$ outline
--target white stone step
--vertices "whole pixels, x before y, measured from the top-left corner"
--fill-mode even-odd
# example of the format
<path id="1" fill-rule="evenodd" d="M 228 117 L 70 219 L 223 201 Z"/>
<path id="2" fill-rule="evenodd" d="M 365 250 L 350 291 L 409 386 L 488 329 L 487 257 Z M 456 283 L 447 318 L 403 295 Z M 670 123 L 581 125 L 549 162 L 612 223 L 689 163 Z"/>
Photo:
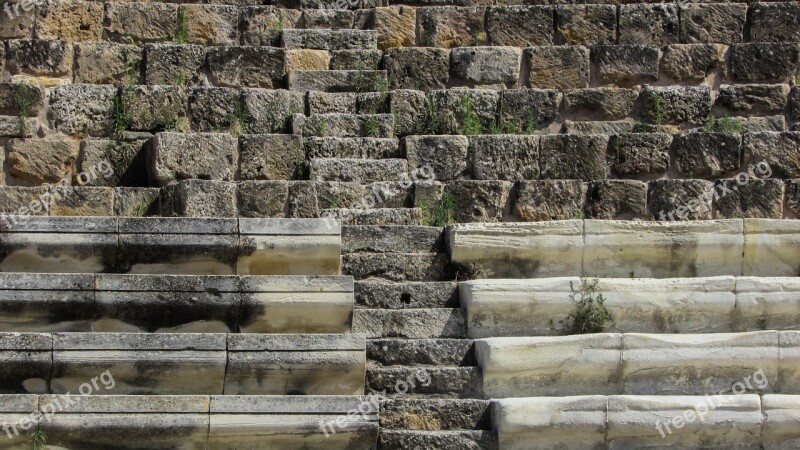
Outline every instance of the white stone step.
<path id="1" fill-rule="evenodd" d="M 485 397 L 590 395 L 594 394 L 673 395 L 684 394 L 697 395 L 736 392 L 741 384 L 747 392 L 800 394 L 800 331 L 761 331 L 759 332 L 674 335 L 667 334 L 607 333 L 554 337 L 492 338 L 475 340 L 476 358 L 483 372 L 483 389 Z"/>
<path id="2" fill-rule="evenodd" d="M 666 333 L 707 333 L 762 330 L 766 329 L 789 330 L 800 330 L 800 277 L 739 277 L 725 276 L 689 278 L 586 278 L 570 277 L 523 279 L 487 279 L 461 282 L 459 286 L 461 306 L 467 310 L 468 333 L 471 338 L 551 335 L 560 335 L 566 332 L 563 322 L 575 309 L 575 303 L 570 296 L 574 290 L 577 294 L 583 286 L 590 286 L 595 283 L 595 296 L 603 295 L 604 304 L 613 317 L 613 323 L 606 324 L 605 331 L 615 332 Z"/>

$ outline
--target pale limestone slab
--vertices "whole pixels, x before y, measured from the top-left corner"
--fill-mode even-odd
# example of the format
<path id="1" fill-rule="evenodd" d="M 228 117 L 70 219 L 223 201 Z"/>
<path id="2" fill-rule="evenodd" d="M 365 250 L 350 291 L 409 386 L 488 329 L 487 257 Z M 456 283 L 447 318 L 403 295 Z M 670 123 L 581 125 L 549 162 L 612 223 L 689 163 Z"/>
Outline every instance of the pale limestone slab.
<path id="1" fill-rule="evenodd" d="M 742 330 L 768 329 L 773 330 L 800 330 L 800 278 L 790 277 L 737 277 L 736 282 L 736 296 L 737 326 Z"/>
<path id="2" fill-rule="evenodd" d="M 0 425 L 9 425 L 0 436 L 3 443 L 2 448 L 14 450 L 30 450 L 30 433 L 32 429 L 31 425 L 26 426 L 27 430 L 23 429 L 20 421 L 26 419 L 30 419 L 32 413 L 38 410 L 38 395 L 0 394 Z"/>
<path id="3" fill-rule="evenodd" d="M 763 423 L 762 432 L 765 448 L 769 450 L 787 450 L 800 448 L 800 395 L 763 395 L 762 400 L 762 407 Z"/>
<path id="4" fill-rule="evenodd" d="M 780 392 L 786 394 L 800 394 L 800 331 L 780 331 L 780 372 L 779 376 L 780 382 Z"/>
<path id="5" fill-rule="evenodd" d="M 499 448 L 506 450 L 547 450 L 556 448 L 563 450 L 605 449 L 605 441 L 607 396 L 593 395 L 591 396 L 511 398 L 493 401 L 493 427 L 497 434 Z"/>
<path id="6" fill-rule="evenodd" d="M 614 450 L 650 448 L 691 448 L 760 449 L 761 421 L 760 400 L 758 395 L 745 394 L 720 397 L 690 396 L 609 396 L 608 401 L 608 425 L 607 440 L 608 448 Z M 664 424 L 676 419 L 679 425 L 681 418 L 684 424 L 679 428 L 672 424 L 668 430 Z M 703 421 L 698 418 L 697 413 L 703 413 Z M 713 402 L 713 407 L 709 406 L 709 402 Z"/>
<path id="7" fill-rule="evenodd" d="M 0 362 L 0 394 L 22 394 L 26 393 L 39 394 L 48 392 L 48 382 L 52 368 L 52 338 L 50 334 L 40 333 L 7 333 L 0 333 Z"/>
<path id="8" fill-rule="evenodd" d="M 447 239 L 452 262 L 468 265 L 473 264 L 484 271 L 481 278 L 537 278 L 568 275 L 576 276 L 581 274 L 583 250 L 583 220 L 566 220 L 532 223 L 459 224 L 447 228 Z"/>
<path id="9" fill-rule="evenodd" d="M 340 270 L 341 240 L 341 225 L 339 221 L 328 219 L 240 219 L 239 257 L 236 268 L 238 274 L 243 275 L 338 275 Z"/>
<path id="10" fill-rule="evenodd" d="M 599 334 L 551 337 L 505 338 L 490 338 L 475 341 L 476 356 L 483 373 L 483 393 L 486 398 L 610 394 L 622 392 L 622 334 L 603 333 Z"/>
<path id="11" fill-rule="evenodd" d="M 645 277 L 659 278 L 682 277 L 733 276 L 741 275 L 743 239 L 742 232 L 742 219 L 684 222 L 653 222 L 585 220 L 585 251 L 583 259 L 583 275 L 614 278 Z"/>
<path id="12" fill-rule="evenodd" d="M 760 331 L 744 333 L 722 333 L 681 335 L 675 334 L 642 334 L 632 333 L 623 335 L 623 374 L 625 394 L 646 395 L 694 395 L 749 392 L 770 393 L 778 391 L 778 343 L 779 333 L 774 331 Z"/>
<path id="13" fill-rule="evenodd" d="M 90 331 L 93 314 L 94 296 L 93 288 L 94 276 L 90 274 L 7 273 L 0 273 L 0 331 L 35 332 L 80 331 Z"/>
<path id="14" fill-rule="evenodd" d="M 800 276 L 800 221 L 796 220 L 770 219 L 744 219 L 744 257 L 743 274 L 751 276 L 779 277 L 784 276 Z"/>

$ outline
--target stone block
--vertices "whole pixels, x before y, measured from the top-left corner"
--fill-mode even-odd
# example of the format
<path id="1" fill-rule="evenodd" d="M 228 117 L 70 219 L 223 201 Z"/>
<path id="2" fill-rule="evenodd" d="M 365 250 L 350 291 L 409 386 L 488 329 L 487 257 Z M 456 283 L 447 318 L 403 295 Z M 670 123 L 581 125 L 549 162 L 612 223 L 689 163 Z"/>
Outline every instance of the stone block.
<path id="1" fill-rule="evenodd" d="M 176 35 L 179 29 L 177 5 L 161 3 L 115 3 L 105 6 L 105 32 L 110 40 L 123 43 L 133 43 L 137 44 L 161 42 L 165 40 L 172 40 Z"/>
<path id="2" fill-rule="evenodd" d="M 678 5 L 664 4 L 628 4 L 620 6 L 619 19 L 619 44 L 626 45 L 651 45 L 658 46 L 678 43 L 680 26 Z"/>
<path id="3" fill-rule="evenodd" d="M 514 216 L 524 222 L 533 222 L 553 220 L 564 220 L 582 218 L 585 198 L 586 198 L 586 185 L 578 180 L 544 180 L 540 181 L 524 181 L 517 184 L 517 197 L 514 202 Z"/>
<path id="4" fill-rule="evenodd" d="M 11 75 L 20 75 L 36 77 L 61 78 L 69 76 L 72 71 L 74 53 L 72 45 L 63 41 L 51 40 L 12 40 L 8 42 L 7 59 L 7 68 Z"/>
<path id="5" fill-rule="evenodd" d="M 76 83 L 97 84 L 135 84 L 139 82 L 140 64 L 142 57 L 140 49 L 134 45 L 119 44 L 103 42 L 85 42 L 75 44 L 75 73 L 74 79 Z"/>
<path id="6" fill-rule="evenodd" d="M 124 141 L 100 139 L 89 139 L 81 142 L 81 148 L 78 160 L 78 169 L 83 175 L 79 175 L 81 184 L 88 184 L 96 186 L 148 186 L 147 169 L 143 147 L 144 141 L 137 140 L 133 141 Z"/>
<path id="7" fill-rule="evenodd" d="M 285 73 L 284 61 L 285 57 L 284 50 L 279 48 L 265 47 L 229 46 L 231 47 L 215 47 L 208 50 L 207 62 L 211 82 L 217 86 L 244 87 L 275 89 L 282 86 Z"/>
<path id="8" fill-rule="evenodd" d="M 657 125 L 686 123 L 699 125 L 705 123 L 711 110 L 712 102 L 710 89 L 706 86 L 696 87 L 652 87 L 648 86 L 642 91 L 643 109 L 642 113 L 649 122 Z"/>
<path id="9" fill-rule="evenodd" d="M 539 171 L 539 136 L 508 135 L 493 135 L 469 136 L 469 158 L 473 178 L 479 180 L 506 180 L 511 181 L 537 179 Z"/>
<path id="10" fill-rule="evenodd" d="M 452 196 L 454 205 L 453 215 L 456 222 L 500 222 L 510 209 L 510 194 L 513 186 L 512 182 L 495 180 L 460 180 L 449 183 L 445 188 L 445 192 Z"/>
<path id="11" fill-rule="evenodd" d="M 409 366 L 418 365 L 464 366 L 468 364 L 474 364 L 472 354 L 472 341 L 461 339 L 428 339 L 412 340 L 393 338 L 369 340 L 367 351 L 368 358 L 386 366 L 405 365 Z M 386 285 L 391 285 L 391 283 L 379 283 Z"/>
<path id="12" fill-rule="evenodd" d="M 764 172 L 769 172 L 768 176 L 777 176 L 783 178 L 791 178 L 800 176 L 800 132 L 758 132 L 744 134 L 743 143 L 744 163 L 754 165 L 760 170 L 765 167 Z"/>
<path id="13" fill-rule="evenodd" d="M 172 131 L 188 131 L 189 126 L 188 111 L 188 91 L 183 87 L 154 85 L 155 86 L 138 86 L 128 89 L 124 89 L 121 94 L 121 100 L 126 116 L 127 129 L 138 131 L 165 130 Z"/>
<path id="14" fill-rule="evenodd" d="M 490 44 L 497 46 L 528 47 L 549 45 L 553 44 L 553 30 L 554 12 L 552 7 L 546 6 L 518 6 L 500 6 L 488 8 L 486 15 L 486 28 Z"/>
<path id="15" fill-rule="evenodd" d="M 661 71 L 662 75 L 669 77 L 678 82 L 701 82 L 717 71 L 727 75 L 727 67 L 726 54 L 728 47 L 720 44 L 674 44 L 665 47 L 664 54 L 661 64 Z"/>
<path id="16" fill-rule="evenodd" d="M 302 114 L 294 114 L 292 121 L 293 134 L 305 137 L 313 136 L 320 137 L 362 137 L 366 136 L 378 138 L 390 138 L 393 134 L 393 117 L 389 114 L 345 114 L 333 113 L 331 114 L 316 114 L 312 116 L 306 116 Z"/>
<path id="17" fill-rule="evenodd" d="M 62 40 L 68 42 L 97 41 L 101 40 L 103 29 L 104 8 L 102 4 L 79 0 L 67 0 L 58 2 L 50 2 L 40 5 L 37 11 L 37 20 L 35 34 L 36 39 Z"/>
<path id="18" fill-rule="evenodd" d="M 800 41 L 800 6 L 793 2 L 783 3 L 778 2 L 774 3 L 760 3 L 753 5 L 751 12 L 751 23 L 750 36 L 753 42 L 796 42 Z"/>
<path id="19" fill-rule="evenodd" d="M 33 37 L 34 27 L 36 20 L 36 11 L 33 4 L 24 4 L 20 1 L 10 0 L 2 3 L 3 11 L 6 15 L 10 14 L 13 20 L 4 20 L 0 26 L 0 39 L 6 40 L 9 39 L 29 39 Z"/>
<path id="20" fill-rule="evenodd" d="M 305 99 L 303 93 L 284 90 L 252 89 L 242 89 L 241 105 L 244 116 L 246 132 L 251 133 L 283 133 L 289 131 L 289 123 L 292 115 L 299 112 L 303 112 L 305 108 Z"/>
<path id="21" fill-rule="evenodd" d="M 284 217 L 288 195 L 288 183 L 285 181 L 242 181 L 238 183 L 237 194 L 238 215 L 241 217 Z"/>
<path id="22" fill-rule="evenodd" d="M 448 90 L 434 91 L 429 94 L 430 107 L 433 111 L 430 126 L 436 130 L 435 134 L 481 134 L 492 128 L 496 123 L 496 116 L 500 95 L 500 91 L 477 89 L 467 90 Z M 466 129 L 468 124 L 472 129 Z"/>
<path id="23" fill-rule="evenodd" d="M 387 159 L 373 160 L 326 158 L 316 158 L 310 161 L 310 172 L 309 179 L 313 181 L 334 181 L 366 183 L 407 179 L 409 171 L 407 161 L 403 159 Z"/>
<path id="24" fill-rule="evenodd" d="M 301 173 L 305 162 L 305 157 L 302 137 L 297 135 L 269 134 L 258 134 L 256 135 L 245 135 L 239 138 L 240 151 L 239 166 L 239 177 L 243 180 L 288 180 L 293 179 Z"/>
<path id="25" fill-rule="evenodd" d="M 205 133 L 183 134 L 166 132 L 157 134 L 149 146 L 147 156 L 150 178 L 154 185 L 165 185 L 175 181 L 186 179 L 198 179 L 224 181 L 232 181 L 237 165 L 237 142 L 235 138 L 227 134 L 215 133 Z"/>
<path id="26" fill-rule="evenodd" d="M 465 338 L 465 323 L 463 312 L 457 308 L 437 308 L 435 309 L 404 309 L 398 310 L 356 309 L 353 313 L 353 332 L 366 334 L 367 338 L 372 339 L 388 337 L 411 339 L 452 338 Z"/>
<path id="27" fill-rule="evenodd" d="M 591 61 L 596 79 L 603 84 L 614 84 L 624 87 L 628 87 L 657 80 L 659 75 L 659 68 L 660 52 L 658 47 L 641 45 L 598 45 L 591 48 Z"/>
<path id="28" fill-rule="evenodd" d="M 606 154 L 608 143 L 608 136 L 596 135 L 577 136 L 573 135 L 542 135 L 539 159 L 540 179 L 579 179 L 584 181 L 605 179 L 607 175 L 606 162 Z"/>
<path id="29" fill-rule="evenodd" d="M 0 383 L 0 391 L 4 394 L 24 394 L 28 393 L 39 394 L 48 392 L 48 382 L 50 378 L 49 374 L 52 369 L 52 338 L 50 334 L 28 333 L 0 333 L 0 352 L 5 362 L 2 368 L 2 383 Z"/>
<path id="30" fill-rule="evenodd" d="M 118 187 L 114 189 L 114 212 L 116 216 L 130 216 L 137 217 L 154 216 L 160 214 L 160 204 L 159 200 L 160 192 L 160 188 L 132 187 Z"/>
<path id="31" fill-rule="evenodd" d="M 417 38 L 417 44 L 424 47 L 433 47 L 450 48 L 484 44 L 487 39 L 485 24 L 485 14 L 486 8 L 481 6 L 470 7 L 452 6 L 432 6 L 417 9 L 417 28 L 419 32 Z"/>
<path id="32" fill-rule="evenodd" d="M 307 9 L 303 11 L 301 18 L 302 28 L 313 29 L 348 29 L 353 28 L 354 13 L 348 10 L 330 9 Z"/>
<path id="33" fill-rule="evenodd" d="M 732 74 L 734 80 L 741 83 L 786 83 L 796 72 L 800 58 L 800 44 L 794 43 L 756 43 L 737 44 L 732 46 L 731 62 Z"/>
<path id="34" fill-rule="evenodd" d="M 300 70 L 328 70 L 331 60 L 330 54 L 324 50 L 302 49 L 292 49 L 285 52 L 285 71 Z"/>
<path id="35" fill-rule="evenodd" d="M 283 30 L 293 28 L 299 26 L 303 11 L 294 9 L 284 9 L 273 6 L 250 6 L 242 9 L 240 23 L 242 45 L 261 46 L 271 46 L 276 47 L 280 45 L 281 35 Z"/>
<path id="36" fill-rule="evenodd" d="M 288 74 L 288 86 L 290 90 L 295 91 L 351 92 L 380 92 L 388 86 L 388 79 L 385 71 L 363 70 L 314 70 L 310 71 L 293 71 Z"/>
<path id="37" fill-rule="evenodd" d="M 5 395 L 0 398 L 0 417 L 5 424 L 20 424 L 26 421 L 30 424 L 30 417 L 39 411 L 39 407 L 38 396 L 34 394 L 20 394 L 16 395 Z M 19 433 L 15 434 L 9 433 L 7 436 L 8 439 L 7 444 L 9 448 L 17 448 L 22 449 L 29 445 L 30 437 L 25 433 Z"/>
<path id="38" fill-rule="evenodd" d="M 183 86 L 199 84 L 199 78 L 206 56 L 206 48 L 198 45 L 177 45 L 162 44 L 145 46 L 145 81 L 147 85 L 165 84 L 182 87 Z"/>
<path id="39" fill-rule="evenodd" d="M 7 150 L 6 163 L 8 167 L 8 175 L 16 179 L 38 185 L 49 183 L 56 183 L 62 180 L 69 181 L 75 170 L 75 164 L 77 159 L 80 141 L 67 138 L 49 138 L 47 139 L 12 139 L 7 142 Z"/>
<path id="40" fill-rule="evenodd" d="M 681 5 L 680 9 L 681 21 L 680 39 L 682 43 L 709 43 L 732 44 L 744 41 L 744 30 L 747 19 L 747 5 L 739 3 L 689 3 Z"/>
<path id="41" fill-rule="evenodd" d="M 189 4 L 180 6 L 178 13 L 182 21 L 180 25 L 184 36 L 185 43 L 205 46 L 228 45 L 237 45 L 239 41 L 238 37 L 239 7 L 228 5 Z"/>
<path id="42" fill-rule="evenodd" d="M 795 309 L 800 297 L 800 286 L 795 277 L 771 277 L 767 278 L 746 276 L 736 278 L 736 330 L 759 330 L 763 329 L 794 330 L 798 328 L 796 320 L 798 315 Z"/>
<path id="43" fill-rule="evenodd" d="M 653 220 L 668 221 L 704 220 L 713 219 L 712 201 L 714 195 L 714 184 L 710 181 L 693 179 L 685 180 L 662 180 L 649 181 L 648 192 L 648 206 Z"/>
<path id="44" fill-rule="evenodd" d="M 529 69 L 528 78 L 528 87 L 553 89 L 587 88 L 589 81 L 589 50 L 581 46 L 556 46 L 552 47 L 531 47 L 525 49 L 525 61 Z"/>
<path id="45" fill-rule="evenodd" d="M 352 275 L 356 280 L 367 279 L 399 282 L 410 281 L 437 281 L 445 279 L 445 271 L 448 260 L 446 253 L 390 253 L 382 254 L 361 253 L 342 256 L 342 273 Z"/>
<path id="46" fill-rule="evenodd" d="M 329 52 L 330 56 L 330 70 L 346 70 L 356 68 L 379 68 L 384 52 L 376 49 L 352 49 L 348 50 L 336 50 Z"/>
<path id="47" fill-rule="evenodd" d="M 611 220 L 620 220 L 646 217 L 647 205 L 647 184 L 637 180 L 604 180 L 588 182 L 584 212 L 585 218 Z"/>
<path id="48" fill-rule="evenodd" d="M 516 83 L 519 78 L 520 64 L 522 52 L 519 48 L 513 47 L 475 47 L 455 48 L 450 51 L 450 70 L 454 77 L 469 82 L 481 84 L 491 84 L 495 83 L 510 84 Z"/>
<path id="49" fill-rule="evenodd" d="M 800 434 L 797 430 L 796 424 L 800 418 L 800 413 L 798 413 L 800 406 L 798 397 L 793 395 L 764 395 L 761 399 L 761 409 L 763 418 L 761 432 L 765 446 L 778 448 L 782 445 L 787 445 L 791 446 L 800 443 Z"/>
<path id="50" fill-rule="evenodd" d="M 782 180 L 750 180 L 744 184 L 735 179 L 722 179 L 716 181 L 715 192 L 720 193 L 715 205 L 717 216 L 721 218 L 758 218 L 781 219 L 783 214 L 784 184 Z"/>
<path id="51" fill-rule="evenodd" d="M 236 217 L 236 200 L 235 183 L 226 181 L 198 180 L 183 180 L 177 183 L 171 184 L 162 188 L 160 203 L 161 215 L 167 217 Z"/>
<path id="52" fill-rule="evenodd" d="M 413 89 L 426 91 L 445 88 L 449 79 L 449 53 L 446 49 L 434 48 L 392 48 L 386 50 L 383 60 L 383 66 L 387 72 L 391 89 Z"/>
<path id="53" fill-rule="evenodd" d="M 285 29 L 282 33 L 282 43 L 284 48 L 289 49 L 298 49 L 296 48 L 327 50 L 362 49 L 373 49 L 377 48 L 377 32 L 374 30 L 355 30 L 351 29 L 341 30 L 317 29 Z"/>
<path id="54" fill-rule="evenodd" d="M 670 165 L 670 159 L 669 152 L 673 137 L 665 133 L 628 133 L 611 136 L 609 143 L 609 158 L 612 162 L 612 169 L 615 174 L 624 177 L 665 174 Z"/>
<path id="55" fill-rule="evenodd" d="M 55 216 L 113 216 L 113 189 L 106 187 L 78 186 L 55 186 L 50 189 L 53 200 L 50 206 L 50 215 Z"/>
<path id="56" fill-rule="evenodd" d="M 638 91 L 630 89 L 604 88 L 590 88 L 584 89 L 567 90 L 564 94 L 565 113 L 571 118 L 577 120 L 616 120 L 628 118 L 633 116 L 635 106 L 639 95 Z"/>
<path id="57" fill-rule="evenodd" d="M 416 27 L 416 9 L 411 7 L 401 6 L 385 6 L 374 8 L 374 20 L 375 28 L 378 33 L 378 48 L 381 50 L 400 47 L 411 47 L 415 46 L 416 40 L 415 25 Z"/>
<path id="58" fill-rule="evenodd" d="M 796 276 L 800 271 L 800 253 L 797 248 L 800 243 L 800 226 L 792 220 L 758 219 L 744 219 L 744 256 L 743 275 L 750 276 L 770 276 L 774 277 L 787 276 Z"/>
<path id="59" fill-rule="evenodd" d="M 737 134 L 719 133 L 689 133 L 675 136 L 673 143 L 675 169 L 691 178 L 699 177 L 704 178 L 718 177 L 723 174 L 739 169 L 741 157 L 741 136 Z"/>
<path id="60" fill-rule="evenodd" d="M 112 126 L 113 118 L 113 103 L 116 92 L 116 88 L 112 86 L 100 85 L 75 84 L 55 87 L 50 90 L 50 106 L 48 110 L 48 118 L 52 129 L 67 134 L 102 136 L 109 134 Z"/>
<path id="61" fill-rule="evenodd" d="M 358 93 L 352 92 L 337 92 L 333 93 L 316 91 L 309 91 L 307 96 L 310 114 L 317 114 L 338 113 L 353 114 L 357 113 L 357 99 Z"/>
<path id="62" fill-rule="evenodd" d="M 716 106 L 735 115 L 754 116 L 765 116 L 773 114 L 782 114 L 786 109 L 790 89 L 788 85 L 782 84 L 778 85 L 721 85 L 716 101 Z"/>
<path id="63" fill-rule="evenodd" d="M 501 107 L 499 125 L 511 134 L 522 133 L 532 133 L 536 130 L 553 122 L 558 116 L 561 103 L 562 95 L 558 90 L 525 89 L 508 89 L 501 91 Z"/>

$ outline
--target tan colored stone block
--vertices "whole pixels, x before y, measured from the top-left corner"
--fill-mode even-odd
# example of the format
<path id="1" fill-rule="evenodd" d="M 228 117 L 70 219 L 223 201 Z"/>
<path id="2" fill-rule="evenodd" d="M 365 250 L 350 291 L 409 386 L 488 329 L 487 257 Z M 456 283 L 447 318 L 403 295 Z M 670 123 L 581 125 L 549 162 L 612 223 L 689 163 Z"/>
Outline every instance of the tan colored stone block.
<path id="1" fill-rule="evenodd" d="M 66 177 L 68 178 L 73 171 L 79 149 L 79 141 L 64 139 L 12 139 L 8 145 L 8 156 L 7 161 L 10 176 L 18 179 L 37 184 L 54 183 Z"/>
<path id="2" fill-rule="evenodd" d="M 415 45 L 415 37 L 416 9 L 408 6 L 390 6 L 386 7 L 378 7 L 374 9 L 375 19 L 375 28 L 378 32 L 378 48 L 382 50 L 394 47 L 411 47 Z"/>
<path id="3" fill-rule="evenodd" d="M 36 39 L 62 40 L 70 42 L 89 41 L 98 41 L 102 38 L 104 8 L 102 3 L 89 1 L 64 0 L 57 2 L 46 2 L 44 7 L 38 10 L 38 18 L 35 29 L 35 35 Z"/>
<path id="4" fill-rule="evenodd" d="M 193 5 L 180 5 L 179 16 L 182 20 L 179 26 L 185 26 L 186 42 L 190 44 L 206 45 L 238 45 L 238 19 L 239 11 L 235 6 L 221 5 L 191 4 Z"/>
<path id="5" fill-rule="evenodd" d="M 285 60 L 286 71 L 293 70 L 329 70 L 330 56 L 328 52 L 324 50 L 304 49 L 291 49 L 286 51 Z"/>

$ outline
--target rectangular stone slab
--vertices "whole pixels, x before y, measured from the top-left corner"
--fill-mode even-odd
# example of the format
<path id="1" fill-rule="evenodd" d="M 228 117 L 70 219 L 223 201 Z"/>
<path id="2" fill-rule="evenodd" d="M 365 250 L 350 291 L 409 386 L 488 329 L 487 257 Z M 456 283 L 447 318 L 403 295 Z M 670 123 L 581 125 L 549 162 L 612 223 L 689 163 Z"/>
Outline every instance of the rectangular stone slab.
<path id="1" fill-rule="evenodd" d="M 378 417 L 373 398 L 357 396 L 245 396 L 225 395 L 212 397 L 209 436 L 209 448 L 301 448 L 304 444 L 311 448 L 340 449 L 375 449 L 378 432 Z M 329 426 L 330 421 L 336 422 L 339 417 L 347 418 L 345 427 Z M 321 427 L 323 423 L 328 435 Z"/>
<path id="2" fill-rule="evenodd" d="M 766 219 L 744 219 L 744 260 L 743 275 L 776 277 L 785 276 L 800 276 L 800 221 L 796 220 Z"/>
<path id="3" fill-rule="evenodd" d="M 46 412 L 45 405 L 62 404 L 55 414 L 50 415 L 51 420 L 41 422 L 47 437 L 47 445 L 67 450 L 81 450 L 89 448 L 140 449 L 145 448 L 178 448 L 190 450 L 201 450 L 206 448 L 209 418 L 209 396 L 154 396 L 96 395 L 80 397 L 79 401 L 67 404 L 61 395 L 42 395 L 39 399 L 39 406 Z"/>
<path id="4" fill-rule="evenodd" d="M 228 360 L 224 391 L 226 395 L 246 395 L 251 394 L 274 395 L 358 395 L 364 392 L 366 364 L 366 339 L 363 334 L 327 335 L 280 335 L 230 334 L 228 338 Z"/>
<path id="5" fill-rule="evenodd" d="M 52 335 L 39 333 L 0 333 L 0 383 L 0 394 L 20 394 L 25 393 L 38 394 L 48 392 L 48 381 L 52 367 Z"/>
<path id="6" fill-rule="evenodd" d="M 464 224 L 447 227 L 447 240 L 452 262 L 468 265 L 473 264 L 487 273 L 483 278 L 537 278 L 557 276 L 581 276 L 583 249 L 583 221 L 579 220 L 528 223 Z"/>
<path id="7" fill-rule="evenodd" d="M 688 222 L 652 222 L 585 220 L 585 252 L 583 260 L 583 273 L 587 276 L 615 278 L 638 277 L 666 278 L 677 277 L 738 276 L 742 271 L 742 250 L 743 246 L 742 221 L 738 219 Z"/>
<path id="8" fill-rule="evenodd" d="M 593 395 L 591 396 L 511 398 L 493 401 L 493 427 L 497 434 L 499 448 L 506 450 L 547 450 L 555 448 L 566 450 L 575 450 L 605 448 L 606 414 L 607 396 Z"/>
<path id="9" fill-rule="evenodd" d="M 353 285 L 353 277 L 333 276 L 241 276 L 242 299 L 240 331 L 244 333 L 345 333 L 350 331 L 354 304 Z"/>
<path id="10" fill-rule="evenodd" d="M 4 426 L 8 426 L 0 436 L 2 440 L 4 449 L 21 450 L 28 450 L 30 447 L 30 434 L 32 430 L 32 425 L 26 425 L 27 430 L 22 427 L 24 418 L 30 420 L 32 413 L 38 410 L 38 395 L 28 395 L 0 394 L 0 423 Z"/>
<path id="11" fill-rule="evenodd" d="M 553 337 L 501 338 L 480 339 L 475 341 L 475 351 L 479 366 L 483 372 L 483 393 L 485 398 L 610 394 L 622 392 L 622 335 L 618 334 L 597 334 Z"/>
<path id="12" fill-rule="evenodd" d="M 243 275 L 338 275 L 340 268 L 341 240 L 341 226 L 338 221 L 327 219 L 244 219 L 239 219 L 240 227 L 239 256 L 236 268 L 238 274 Z"/>
<path id="13" fill-rule="evenodd" d="M 150 275 L 111 275 L 103 274 L 97 276 L 96 309 L 93 330 L 97 332 L 148 332 L 171 333 L 222 333 L 238 331 L 239 312 L 241 300 L 238 276 Z"/>
<path id="14" fill-rule="evenodd" d="M 800 278 L 792 277 L 736 277 L 736 299 L 737 325 L 740 330 L 768 329 L 773 330 L 800 330 Z"/>
<path id="15" fill-rule="evenodd" d="M 624 393 L 638 395 L 698 395 L 736 392 L 740 394 L 744 392 L 770 393 L 778 391 L 778 331 L 761 331 L 744 333 L 722 333 L 681 335 L 628 333 L 623 335 L 623 371 Z"/>
<path id="16" fill-rule="evenodd" d="M 226 336 L 222 334 L 152 334 L 130 333 L 72 333 L 53 335 L 53 368 L 50 384 L 52 393 L 78 392 L 81 385 L 109 370 L 116 383 L 112 391 L 114 395 L 134 394 L 139 395 L 193 395 L 222 393 L 226 360 Z"/>
<path id="17" fill-rule="evenodd" d="M 608 397 L 608 421 L 607 444 L 609 449 L 656 448 L 660 449 L 677 448 L 729 448 L 758 449 L 760 442 L 761 416 L 759 396 L 747 394 L 726 396 L 722 398 L 699 396 L 612 396 Z M 671 425 L 668 431 L 663 423 L 673 421 L 675 417 L 684 418 L 684 424 L 681 428 Z M 693 422 L 685 420 L 695 411 L 704 414 L 701 421 L 695 413 Z M 709 402 L 714 402 L 715 407 L 709 407 Z M 662 432 L 658 431 L 660 423 Z"/>
<path id="18" fill-rule="evenodd" d="M 773 449 L 785 449 L 800 448 L 800 395 L 764 395 L 761 399 L 762 414 L 763 418 L 762 437 L 766 448 Z"/>
<path id="19" fill-rule="evenodd" d="M 0 238 L 0 272 L 78 273 L 115 272 L 117 264 L 116 256 L 118 220 L 114 218 L 102 217 L 27 217 L 12 225 L 4 224 Z"/>
<path id="20" fill-rule="evenodd" d="M 94 308 L 93 275 L 89 274 L 4 273 L 0 273 L 0 331 L 35 332 L 80 331 L 90 331 Z"/>
<path id="21" fill-rule="evenodd" d="M 780 382 L 780 392 L 788 394 L 800 394 L 800 331 L 780 331 L 780 372 L 779 376 Z"/>

